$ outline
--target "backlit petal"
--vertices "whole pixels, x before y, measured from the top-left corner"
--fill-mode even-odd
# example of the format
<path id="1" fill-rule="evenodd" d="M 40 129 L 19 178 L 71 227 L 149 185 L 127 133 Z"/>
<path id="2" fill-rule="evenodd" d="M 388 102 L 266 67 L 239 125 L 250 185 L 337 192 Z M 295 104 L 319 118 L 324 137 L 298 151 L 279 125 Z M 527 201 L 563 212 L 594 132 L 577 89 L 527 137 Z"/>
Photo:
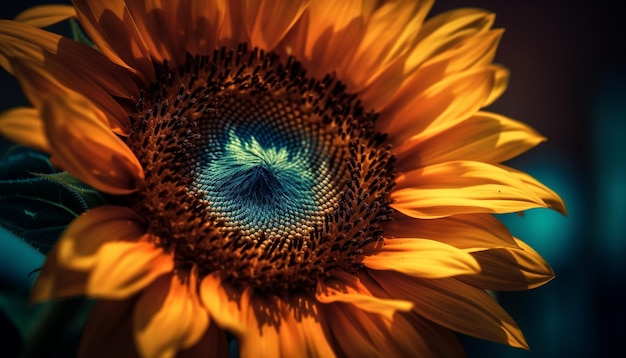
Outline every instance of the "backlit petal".
<path id="1" fill-rule="evenodd" d="M 73 2 L 80 23 L 89 37 L 94 43 L 111 61 L 134 71 L 147 86 L 154 78 L 154 68 L 147 48 L 137 28 L 124 0 L 109 0 L 105 2 L 81 0 L 74 0 Z"/>
<path id="2" fill-rule="evenodd" d="M 411 278 L 394 273 L 371 271 L 371 274 L 389 294 L 413 301 L 415 303 L 414 310 L 421 316 L 440 325 L 461 333 L 475 337 L 517 347 L 528 349 L 528 346 L 519 328 L 510 316 L 496 302 L 487 292 L 454 279 L 445 279 L 435 280 Z"/>
<path id="3" fill-rule="evenodd" d="M 354 305 L 354 306 L 371 313 L 379 314 L 391 320 L 396 311 L 410 311 L 412 308 L 412 303 L 407 301 L 393 299 L 386 297 L 376 297 L 358 277 L 344 272 L 335 272 L 332 277 L 318 283 L 315 296 L 317 300 L 323 303 L 342 302 Z"/>
<path id="4" fill-rule="evenodd" d="M 97 263 L 98 251 L 105 243 L 118 240 L 136 242 L 146 231 L 139 222 L 137 215 L 130 209 L 119 206 L 108 205 L 94 208 L 81 215 L 70 224 L 59 240 L 55 251 L 58 261 L 67 268 L 83 271 L 87 271 L 93 268 Z"/>
<path id="5" fill-rule="evenodd" d="M 492 248 L 510 247 L 514 249 L 518 247 L 511 234 L 504 224 L 490 214 L 475 214 L 457 215 L 435 219 L 418 219 L 396 212 L 393 216 L 393 220 L 385 224 L 385 234 L 391 237 L 400 238 L 423 238 L 438 241 L 468 251 L 477 251 Z"/>
<path id="6" fill-rule="evenodd" d="M 63 21 L 72 18 L 76 18 L 76 11 L 72 6 L 66 5 L 41 5 L 32 7 L 18 14 L 13 20 L 19 21 L 32 26 L 43 28 Z"/>
<path id="7" fill-rule="evenodd" d="M 103 114 L 90 103 L 82 97 L 68 95 L 49 99 L 43 103 L 42 116 L 46 124 L 45 129 L 52 149 L 62 167 L 82 181 L 102 191 L 113 194 L 127 194 L 135 191 L 137 181 L 143 179 L 143 170 L 140 164 L 132 152 L 121 139 L 114 134 L 103 122 Z"/>
<path id="8" fill-rule="evenodd" d="M 507 291 L 526 290 L 541 286 L 554 278 L 554 273 L 546 261 L 534 250 L 522 241 L 515 239 L 520 248 L 500 248 L 472 253 L 481 266 L 481 273 L 477 275 L 471 275 L 459 278 L 459 280 L 470 284 L 474 286 L 492 290 L 503 291 Z"/>
<path id="9" fill-rule="evenodd" d="M 486 163 L 465 161 L 453 161 L 430 166 L 402 174 L 397 180 L 396 190 L 391 194 L 394 201 L 391 206 L 395 209 L 409 216 L 420 218 L 435 218 L 468 213 L 501 213 L 516 212 L 539 207 L 546 207 L 545 203 L 536 193 L 529 189 L 525 183 L 507 170 Z"/>
<path id="10" fill-rule="evenodd" d="M 189 274 L 187 282 L 181 282 L 181 278 L 177 274 L 161 276 L 143 291 L 139 297 L 133 316 L 133 322 L 136 341 L 142 356 L 151 357 L 173 357 L 180 349 L 190 347 L 197 343 L 204 334 L 209 324 L 208 314 L 201 304 L 197 294 L 197 270 L 193 269 Z"/>
<path id="11" fill-rule="evenodd" d="M 365 249 L 366 255 L 362 260 L 363 264 L 370 269 L 379 270 L 392 270 L 416 277 L 429 278 L 439 278 L 478 273 L 480 269 L 478 262 L 467 252 L 437 241 L 417 238 L 409 238 L 405 239 L 385 239 L 378 252 L 372 247 L 380 244 L 375 244 Z M 367 255 L 368 251 L 374 253 Z"/>
<path id="12" fill-rule="evenodd" d="M 448 161 L 461 160 L 468 160 L 492 163 L 499 163 L 517 156 L 542 142 L 546 139 L 527 125 L 498 114 L 487 112 L 480 112 L 461 123 L 424 140 L 412 139 L 401 144 L 396 151 L 398 158 L 398 170 L 405 171 Z"/>
<path id="13" fill-rule="evenodd" d="M 11 141 L 37 149 L 46 153 L 51 153 L 50 146 L 44 130 L 44 125 L 38 110 L 34 108 L 18 107 L 6 111 L 0 114 L 0 134 Z"/>
<path id="14" fill-rule="evenodd" d="M 173 257 L 167 254 L 160 248 L 155 247 L 153 243 L 145 241 L 132 242 L 124 241 L 112 241 L 103 245 L 97 252 L 96 264 L 90 272 L 87 288 L 87 294 L 93 297 L 115 299 L 126 298 L 138 292 L 146 287 L 159 277 L 172 271 L 174 267 Z"/>

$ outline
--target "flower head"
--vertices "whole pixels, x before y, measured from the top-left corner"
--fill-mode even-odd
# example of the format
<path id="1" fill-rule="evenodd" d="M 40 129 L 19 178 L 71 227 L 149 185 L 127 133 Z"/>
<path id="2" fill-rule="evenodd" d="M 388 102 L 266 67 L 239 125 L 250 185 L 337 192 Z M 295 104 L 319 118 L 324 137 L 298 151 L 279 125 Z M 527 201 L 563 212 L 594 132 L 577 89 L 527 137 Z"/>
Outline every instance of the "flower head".
<path id="1" fill-rule="evenodd" d="M 26 11 L 14 21 L 0 20 L 0 65 L 16 76 L 33 107 L 9 110 L 0 116 L 0 134 L 49 153 L 54 164 L 111 197 L 109 204 L 89 210 L 69 226 L 47 258 L 32 295 L 38 300 L 83 295 L 99 299 L 86 326 L 81 351 L 84 355 L 122 349 L 148 356 L 227 353 L 226 332 L 237 338 L 241 355 L 328 356 L 390 355 L 453 356 L 463 353 L 452 331 L 519 347 L 528 347 L 517 325 L 485 290 L 522 290 L 539 286 L 554 277 L 550 268 L 536 252 L 512 235 L 493 215 L 546 206 L 564 212 L 562 199 L 531 176 L 500 164 L 545 140 L 523 123 L 482 110 L 504 92 L 509 72 L 492 62 L 502 31 L 491 29 L 493 14 L 477 9 L 452 10 L 425 20 L 432 1 L 167 1 L 75 1 L 73 6 L 45 6 Z M 68 18 L 76 18 L 94 45 L 89 46 L 37 28 Z"/>

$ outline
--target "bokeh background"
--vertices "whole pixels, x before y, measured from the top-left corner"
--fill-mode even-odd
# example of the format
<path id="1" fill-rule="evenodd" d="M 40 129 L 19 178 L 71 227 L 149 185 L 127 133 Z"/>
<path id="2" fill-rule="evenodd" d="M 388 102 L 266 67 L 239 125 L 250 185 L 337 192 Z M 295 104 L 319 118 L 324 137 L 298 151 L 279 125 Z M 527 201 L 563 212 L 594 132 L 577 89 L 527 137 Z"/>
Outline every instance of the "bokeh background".
<path id="1" fill-rule="evenodd" d="M 531 291 L 498 294 L 499 300 L 524 331 L 532 350 L 525 351 L 463 337 L 469 357 L 626 357 L 626 304 L 623 293 L 626 286 L 626 148 L 626 62 L 623 52 L 626 42 L 623 32 L 623 17 L 617 3 L 608 1 L 580 2 L 557 0 L 500 1 L 496 0 L 439 0 L 430 14 L 460 7 L 480 7 L 496 12 L 495 27 L 506 28 L 495 62 L 506 65 L 512 73 L 508 91 L 489 109 L 528 123 L 549 138 L 547 142 L 508 163 L 530 173 L 563 196 L 568 208 L 568 217 L 546 210 L 530 210 L 525 216 L 507 215 L 501 217 L 515 235 L 526 241 L 549 261 L 557 277 L 547 285 Z M 7 295 L 27 291 L 35 275 L 29 274 L 40 266 L 43 258 L 33 250 L 5 233 L 0 232 L 0 293 Z M 15 80 L 3 70 L 0 74 L 0 110 L 26 103 Z M 0 18 L 11 18 L 28 6 L 50 2 L 0 0 Z M 11 332 L 0 335 L 4 347 L 19 342 L 19 333 Z M 2 327 L 10 327 L 11 321 L 2 313 Z M 21 306 L 8 305 L 9 309 L 25 309 Z"/>

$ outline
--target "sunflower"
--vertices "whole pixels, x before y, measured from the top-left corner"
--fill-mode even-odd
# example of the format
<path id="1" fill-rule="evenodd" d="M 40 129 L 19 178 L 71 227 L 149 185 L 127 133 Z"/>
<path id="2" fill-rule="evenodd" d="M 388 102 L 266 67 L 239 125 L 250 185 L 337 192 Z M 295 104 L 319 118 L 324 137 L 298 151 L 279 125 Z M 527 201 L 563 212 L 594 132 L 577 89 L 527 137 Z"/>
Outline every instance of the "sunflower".
<path id="1" fill-rule="evenodd" d="M 456 356 L 464 354 L 454 332 L 517 347 L 529 348 L 519 328 L 488 290 L 526 290 L 551 280 L 553 272 L 537 252 L 510 234 L 494 215 L 542 207 L 566 211 L 559 196 L 529 175 L 500 164 L 546 140 L 527 125 L 501 115 L 482 110 L 505 91 L 509 72 L 492 61 L 503 30 L 491 29 L 495 15 L 479 9 L 459 9 L 426 18 L 433 1 L 217 1 L 74 0 L 72 6 L 42 6 L 25 11 L 13 21 L 0 20 L 0 65 L 16 77 L 33 107 L 9 109 L 0 116 L 0 133 L 9 139 L 49 153 L 52 164 L 109 196 L 108 204 L 91 209 L 71 223 L 48 256 L 32 292 L 35 301 L 84 295 L 97 300 L 85 327 L 78 353 L 87 356 L 123 353 L 152 357 L 182 354 L 211 356 L 229 353 L 228 337 L 236 338 L 241 356 Z M 84 44 L 40 28 L 70 18 L 76 19 L 93 44 Z"/>

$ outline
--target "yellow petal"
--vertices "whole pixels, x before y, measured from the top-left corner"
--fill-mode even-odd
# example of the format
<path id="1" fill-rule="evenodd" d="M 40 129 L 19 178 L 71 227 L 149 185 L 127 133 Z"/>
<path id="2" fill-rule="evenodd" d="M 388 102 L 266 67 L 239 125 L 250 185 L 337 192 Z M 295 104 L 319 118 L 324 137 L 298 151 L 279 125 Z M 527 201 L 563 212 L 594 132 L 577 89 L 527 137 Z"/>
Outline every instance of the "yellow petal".
<path id="1" fill-rule="evenodd" d="M 119 241 L 114 241 L 103 244 L 96 254 L 96 264 L 90 272 L 87 288 L 87 295 L 98 298 L 119 299 L 126 298 L 146 287 L 160 276 L 172 272 L 174 266 L 173 257 L 165 253 L 162 249 L 155 247 L 153 243 L 142 241 L 135 242 Z"/>
<path id="2" fill-rule="evenodd" d="M 378 252 L 365 256 L 361 262 L 368 268 L 376 270 L 390 270 L 417 277 L 428 278 L 441 278 L 461 275 L 474 274 L 480 272 L 480 268 L 473 256 L 466 252 L 449 245 L 437 241 L 415 238 L 405 239 L 385 239 L 383 245 Z M 370 248 L 365 251 L 369 252 Z"/>
<path id="3" fill-rule="evenodd" d="M 402 174 L 397 180 L 396 190 L 392 194 L 392 207 L 406 215 L 419 218 L 435 218 L 461 214 L 476 213 L 501 213 L 516 212 L 539 207 L 547 207 L 542 199 L 521 180 L 510 172 L 497 166 L 479 162 L 463 161 L 453 161 L 430 166 Z"/>
<path id="4" fill-rule="evenodd" d="M 397 148 L 398 162 L 397 167 L 401 172 L 448 161 L 461 160 L 468 160 L 492 163 L 499 163 L 512 158 L 532 148 L 546 139 L 530 127 L 522 123 L 498 114 L 487 112 L 480 112 L 466 120 L 444 131 L 424 140 L 409 140 L 403 143 Z"/>
<path id="5" fill-rule="evenodd" d="M 136 301 L 134 298 L 126 300 L 98 300 L 94 305 L 90 312 L 83 331 L 78 349 L 77 357 L 109 358 L 107 357 L 139 357 L 133 339 L 132 320 L 128 318 L 132 316 Z"/>
<path id="6" fill-rule="evenodd" d="M 52 149 L 62 167 L 82 181 L 102 191 L 113 194 L 127 194 L 135 191 L 137 181 L 143 179 L 143 169 L 134 155 L 124 142 L 106 127 L 102 118 L 103 114 L 84 98 L 75 96 L 60 96 L 47 100 L 43 103 L 42 116 L 46 124 L 45 129 Z"/>
<path id="7" fill-rule="evenodd" d="M 172 357 L 182 348 L 189 348 L 198 342 L 208 328 L 209 320 L 207 312 L 202 306 L 197 295 L 197 271 L 194 267 L 188 277 L 188 282 L 182 282 L 178 274 L 161 276 L 140 294 L 132 319 L 135 333 L 136 342 L 142 356 L 149 357 Z"/>
<path id="8" fill-rule="evenodd" d="M 502 66 L 498 65 L 494 65 L 494 78 L 492 90 L 488 97 L 483 105 L 483 107 L 489 106 L 491 104 L 502 95 L 505 91 L 507 89 L 510 77 L 510 71 L 506 68 Z"/>
<path id="9" fill-rule="evenodd" d="M 344 272 L 335 272 L 331 277 L 319 282 L 317 288 L 315 296 L 318 301 L 323 303 L 342 302 L 351 304 L 365 311 L 381 315 L 390 320 L 391 320 L 396 311 L 410 311 L 412 308 L 412 303 L 407 301 L 392 299 L 385 297 L 376 297 L 358 277 Z"/>
<path id="10" fill-rule="evenodd" d="M 146 231 L 139 222 L 136 214 L 128 208 L 109 205 L 94 208 L 83 214 L 73 221 L 59 239 L 55 253 L 59 262 L 65 267 L 76 270 L 87 271 L 93 268 L 97 263 L 99 249 L 107 242 L 120 240 L 127 241 L 137 241 Z"/>
<path id="11" fill-rule="evenodd" d="M 75 10 L 72 6 L 66 5 L 41 5 L 32 7 L 18 14 L 14 19 L 14 20 L 22 22 L 29 25 L 41 28 L 49 26 L 71 18 L 75 18 L 76 14 Z"/>
<path id="12" fill-rule="evenodd" d="M 45 135 L 43 122 L 39 113 L 36 109 L 32 108 L 18 107 L 6 111 L 0 114 L 0 134 L 11 141 L 34 148 L 49 154 L 51 151 L 48 140 Z"/>
<path id="13" fill-rule="evenodd" d="M 563 215 L 567 215 L 565 204 L 561 197 L 555 192 L 528 174 L 506 166 L 502 165 L 500 166 L 505 169 L 524 182 L 530 190 L 541 198 L 548 207 L 555 210 Z"/>
<path id="14" fill-rule="evenodd" d="M 155 77 L 153 64 L 148 50 L 137 28 L 124 0 L 110 0 L 105 2 L 82 0 L 73 1 L 79 22 L 89 37 L 100 50 L 113 62 L 131 70 L 140 77 L 146 87 Z"/>
<path id="15" fill-rule="evenodd" d="M 526 290 L 541 286 L 554 278 L 554 273 L 546 261 L 534 250 L 522 241 L 516 239 L 520 248 L 503 248 L 493 249 L 472 253 L 481 266 L 481 273 L 477 275 L 472 275 L 464 277 L 460 277 L 459 280 L 470 284 L 474 286 L 492 290 L 503 291 L 507 291 Z"/>
<path id="16" fill-rule="evenodd" d="M 475 70 L 465 71 L 445 78 L 423 91 L 406 103 L 392 103 L 381 114 L 381 118 L 387 116 L 388 120 L 380 123 L 380 131 L 388 133 L 392 145 L 398 146 L 409 138 L 416 138 L 425 139 L 441 131 L 456 125 L 463 120 L 475 114 L 482 106 L 491 91 L 493 84 L 493 70 L 490 66 Z"/>
<path id="17" fill-rule="evenodd" d="M 444 327 L 467 335 L 508 345 L 528 349 L 527 344 L 520 329 L 509 315 L 496 302 L 488 293 L 484 291 L 453 279 L 428 280 L 422 279 L 411 279 L 395 273 L 374 271 L 370 273 L 389 294 L 411 300 L 415 303 L 414 310 L 421 316 Z"/>
<path id="18" fill-rule="evenodd" d="M 457 215 L 435 219 L 418 219 L 395 212 L 393 216 L 393 220 L 385 224 L 384 229 L 386 235 L 397 238 L 423 238 L 438 241 L 470 252 L 493 248 L 509 247 L 514 248 L 518 247 L 506 226 L 490 214 L 475 214 Z"/>

